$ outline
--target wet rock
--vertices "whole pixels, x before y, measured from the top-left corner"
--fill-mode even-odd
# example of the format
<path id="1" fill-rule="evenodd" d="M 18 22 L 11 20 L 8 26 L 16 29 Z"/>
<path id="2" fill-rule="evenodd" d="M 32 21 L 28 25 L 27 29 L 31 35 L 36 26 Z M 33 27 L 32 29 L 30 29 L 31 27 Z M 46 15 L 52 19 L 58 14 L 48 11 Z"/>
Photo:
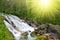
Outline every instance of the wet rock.
<path id="1" fill-rule="evenodd" d="M 29 33 L 25 32 L 21 34 L 24 36 L 27 36 L 28 34 Z"/>
<path id="2" fill-rule="evenodd" d="M 39 26 L 39 24 L 34 20 L 30 18 L 25 18 L 25 20 L 24 18 L 25 22 L 27 22 L 30 26 L 35 27 L 35 28 Z"/>
<path id="3" fill-rule="evenodd" d="M 54 40 L 54 38 L 50 35 L 49 37 L 48 35 L 48 40 Z"/>
<path id="4" fill-rule="evenodd" d="M 36 30 L 35 28 L 35 31 L 30 34 L 41 35 L 45 35 L 49 37 L 49 39 L 47 40 L 55 40 L 52 38 L 56 38 L 59 37 L 60 39 L 60 29 L 59 25 L 48 24 L 44 24 L 40 25 L 39 28 L 38 26 Z M 50 36 L 51 35 L 53 36 Z M 58 40 L 58 39 L 57 38 L 57 40 Z"/>
<path id="5" fill-rule="evenodd" d="M 31 32 L 30 36 L 31 35 L 33 37 L 37 35 L 35 32 L 36 31 Z"/>

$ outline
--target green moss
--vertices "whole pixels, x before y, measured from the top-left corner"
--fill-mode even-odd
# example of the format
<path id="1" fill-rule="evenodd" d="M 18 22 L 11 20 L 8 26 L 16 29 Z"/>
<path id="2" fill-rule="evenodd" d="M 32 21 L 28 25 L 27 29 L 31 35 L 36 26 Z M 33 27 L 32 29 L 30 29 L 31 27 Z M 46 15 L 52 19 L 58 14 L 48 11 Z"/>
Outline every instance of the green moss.
<path id="1" fill-rule="evenodd" d="M 3 19 L 4 18 L 0 16 L 0 40 L 13 40 L 13 38 L 11 34 L 4 24 Z"/>
<path id="2" fill-rule="evenodd" d="M 47 37 L 43 35 L 39 35 L 39 37 L 38 35 L 36 40 L 47 40 Z"/>

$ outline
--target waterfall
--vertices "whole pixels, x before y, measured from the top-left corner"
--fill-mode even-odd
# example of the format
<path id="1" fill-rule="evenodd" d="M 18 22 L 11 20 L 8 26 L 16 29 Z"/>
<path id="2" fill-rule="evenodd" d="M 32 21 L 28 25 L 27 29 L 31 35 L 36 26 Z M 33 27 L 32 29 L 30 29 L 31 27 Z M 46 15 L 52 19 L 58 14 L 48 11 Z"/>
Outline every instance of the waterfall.
<path id="1" fill-rule="evenodd" d="M 20 40 L 21 33 L 15 30 L 12 25 L 11 25 L 6 21 L 4 19 L 4 22 L 9 31 L 12 33 L 16 40 Z"/>
<path id="2" fill-rule="evenodd" d="M 21 35 L 23 32 L 28 32 L 28 37 L 27 40 L 35 40 L 35 38 L 31 37 L 30 32 L 27 31 L 31 31 L 32 32 L 34 31 L 35 28 L 31 26 L 28 25 L 26 22 L 24 22 L 24 20 L 21 20 L 20 18 L 17 17 L 17 16 L 14 16 L 14 15 L 2 15 L 6 20 L 4 20 L 4 22 L 9 31 L 12 33 L 16 40 L 20 40 L 20 38 L 22 35 Z M 15 26 L 19 31 L 16 30 L 14 27 Z M 6 20 L 8 20 L 6 21 Z M 13 25 L 15 25 L 13 26 Z"/>

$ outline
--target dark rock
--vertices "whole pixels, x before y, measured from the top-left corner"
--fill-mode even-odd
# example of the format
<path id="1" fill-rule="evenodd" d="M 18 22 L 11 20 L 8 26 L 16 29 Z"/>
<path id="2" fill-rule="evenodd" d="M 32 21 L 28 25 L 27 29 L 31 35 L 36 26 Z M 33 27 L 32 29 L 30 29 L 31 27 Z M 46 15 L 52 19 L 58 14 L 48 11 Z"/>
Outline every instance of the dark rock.
<path id="1" fill-rule="evenodd" d="M 59 37 L 60 39 L 60 26 L 59 25 L 47 24 L 43 24 L 41 25 L 36 29 L 35 30 L 35 31 L 30 34 L 35 33 L 37 35 L 41 35 L 46 34 L 48 33 L 52 35 L 53 38 Z M 46 35 L 46 36 L 47 36 L 48 35 Z"/>
<path id="2" fill-rule="evenodd" d="M 21 34 L 24 36 L 27 36 L 28 34 L 29 33 L 25 32 Z"/>

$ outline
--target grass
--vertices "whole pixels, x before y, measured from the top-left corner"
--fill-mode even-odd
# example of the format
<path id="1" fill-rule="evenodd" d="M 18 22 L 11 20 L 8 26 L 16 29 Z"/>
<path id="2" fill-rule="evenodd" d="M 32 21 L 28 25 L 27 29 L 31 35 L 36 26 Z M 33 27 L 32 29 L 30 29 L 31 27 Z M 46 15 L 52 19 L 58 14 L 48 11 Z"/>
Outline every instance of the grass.
<path id="1" fill-rule="evenodd" d="M 5 14 L 6 13 L 6 14 L 13 14 L 13 15 L 19 16 L 20 18 L 24 19 L 24 18 L 29 18 L 36 21 L 39 24 L 51 23 L 51 24 L 54 24 L 57 25 L 57 24 L 60 25 L 60 6 L 59 6 L 60 2 L 57 3 L 58 7 L 57 7 L 57 11 L 56 12 L 53 11 L 53 13 L 52 13 L 54 15 L 54 17 L 52 17 L 51 13 L 49 12 L 50 14 L 48 15 L 48 14 L 44 14 L 44 16 L 43 15 L 41 15 L 43 12 L 41 14 L 40 9 L 38 13 L 38 10 L 36 10 L 36 12 L 34 11 L 35 8 L 31 8 L 32 4 L 30 5 L 30 2 L 29 5 L 26 6 L 26 4 L 22 2 L 21 5 L 20 5 L 21 7 L 19 7 L 19 5 L 16 6 L 16 4 L 14 4 L 14 2 L 11 2 L 10 1 L 8 2 L 6 1 L 6 4 L 7 6 L 4 6 L 5 5 L 5 1 L 3 0 L 0 1 L 0 12 Z M 12 5 L 11 4 L 13 4 L 13 7 L 11 7 Z M 20 1 L 21 2 L 21 0 Z M 57 12 L 57 11 L 59 11 Z M 12 1 L 12 0 L 11 0 Z M 25 5 L 24 4 L 25 4 Z M 28 6 L 28 7 L 27 7 Z M 42 16 L 43 16 L 43 17 Z"/>
<path id="2" fill-rule="evenodd" d="M 2 15 L 1 17 L 0 15 L 0 40 L 13 40 L 13 38 L 11 34 L 4 24 L 3 19 Z"/>
<path id="3" fill-rule="evenodd" d="M 39 35 L 39 37 L 38 35 L 36 40 L 47 40 L 47 36 L 41 35 Z"/>

